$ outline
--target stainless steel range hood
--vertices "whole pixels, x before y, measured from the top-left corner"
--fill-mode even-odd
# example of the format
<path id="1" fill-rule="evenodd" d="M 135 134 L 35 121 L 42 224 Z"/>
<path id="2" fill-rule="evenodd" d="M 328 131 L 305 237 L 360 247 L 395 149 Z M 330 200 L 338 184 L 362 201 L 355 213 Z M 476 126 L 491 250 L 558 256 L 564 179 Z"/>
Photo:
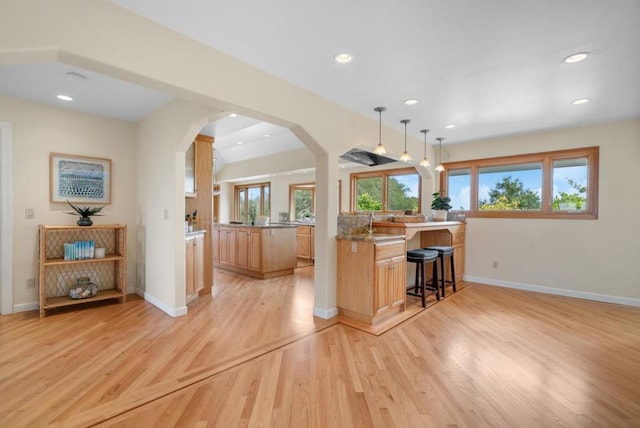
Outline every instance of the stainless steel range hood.
<path id="1" fill-rule="evenodd" d="M 357 148 L 353 148 L 339 157 L 347 161 L 356 163 L 371 167 L 372 166 L 382 165 L 398 161 L 397 160 L 386 156 L 376 154 L 366 149 Z"/>

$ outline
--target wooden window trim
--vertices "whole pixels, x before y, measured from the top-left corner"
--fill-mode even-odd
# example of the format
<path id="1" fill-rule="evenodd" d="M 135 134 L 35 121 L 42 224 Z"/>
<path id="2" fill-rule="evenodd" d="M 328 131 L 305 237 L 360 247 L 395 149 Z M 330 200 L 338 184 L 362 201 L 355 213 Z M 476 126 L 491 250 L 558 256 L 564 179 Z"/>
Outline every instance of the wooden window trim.
<path id="1" fill-rule="evenodd" d="M 447 196 L 448 176 L 448 170 L 470 168 L 470 210 L 451 210 L 456 212 L 465 213 L 468 218 L 534 218 L 557 219 L 598 219 L 598 187 L 599 165 L 599 146 L 592 147 L 554 151 L 536 153 L 445 163 L 445 171 L 440 174 L 441 192 Z M 542 190 L 541 199 L 542 207 L 540 211 L 483 211 L 478 209 L 478 171 L 480 167 L 495 166 L 505 166 L 526 163 L 531 162 L 542 162 Z M 587 158 L 588 177 L 587 184 L 588 189 L 586 210 L 579 212 L 552 211 L 553 161 L 563 159 L 582 158 Z"/>
<path id="2" fill-rule="evenodd" d="M 418 213 L 421 213 L 422 201 L 422 181 L 420 173 L 413 167 L 407 167 L 405 168 L 390 169 L 362 172 L 350 173 L 350 180 L 349 205 L 352 212 L 357 212 L 357 180 L 363 178 L 369 178 L 382 177 L 382 210 L 377 212 L 384 213 L 401 213 L 404 211 L 388 211 L 387 185 L 389 176 L 417 174 L 420 178 L 418 181 Z"/>
<path id="3" fill-rule="evenodd" d="M 271 194 L 271 182 L 262 182 L 260 183 L 255 183 L 239 185 L 234 185 L 234 219 L 239 221 L 239 192 L 243 189 L 247 191 L 247 198 L 248 196 L 248 189 L 253 188 L 260 188 L 260 213 L 257 215 L 264 215 L 265 201 L 268 200 L 270 212 L 271 210 L 271 204 L 270 200 Z M 265 187 L 269 187 L 268 198 L 265 198 L 264 191 Z"/>
<path id="4" fill-rule="evenodd" d="M 289 185 L 289 207 L 290 215 L 295 214 L 295 199 L 294 194 L 296 190 L 312 190 L 312 210 L 314 217 L 316 210 L 316 186 L 315 182 L 309 182 L 307 183 L 298 183 Z"/>

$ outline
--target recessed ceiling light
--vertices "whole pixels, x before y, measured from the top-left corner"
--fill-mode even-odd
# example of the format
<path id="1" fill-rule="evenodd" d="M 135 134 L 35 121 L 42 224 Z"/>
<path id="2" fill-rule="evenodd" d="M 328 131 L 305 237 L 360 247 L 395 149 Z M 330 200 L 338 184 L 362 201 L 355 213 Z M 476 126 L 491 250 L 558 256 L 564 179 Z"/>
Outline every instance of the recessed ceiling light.
<path id="1" fill-rule="evenodd" d="M 241 145 L 244 143 L 242 141 L 238 141 L 237 144 L 237 145 Z"/>
<path id="2" fill-rule="evenodd" d="M 578 105 L 585 104 L 591 101 L 590 100 L 589 98 L 580 98 L 582 99 L 577 99 L 573 101 L 572 102 L 573 105 Z"/>
<path id="3" fill-rule="evenodd" d="M 238 117 L 237 116 L 237 114 L 236 113 L 232 113 L 228 116 L 232 118 Z"/>
<path id="4" fill-rule="evenodd" d="M 449 124 L 444 127 L 447 129 L 452 129 L 456 127 L 456 125 L 454 124 Z"/>
<path id="5" fill-rule="evenodd" d="M 335 61 L 341 64 L 345 64 L 351 62 L 353 58 L 350 54 L 343 52 L 344 53 L 339 53 L 334 56 Z"/>
<path id="6" fill-rule="evenodd" d="M 63 101 L 73 101 L 73 98 L 67 95 L 60 94 L 56 96 L 58 97 L 57 98 Z"/>
<path id="7" fill-rule="evenodd" d="M 271 135 L 267 133 L 263 135 L 264 137 L 265 138 L 269 138 L 270 136 Z"/>
<path id="8" fill-rule="evenodd" d="M 588 57 L 590 53 L 588 52 L 579 52 L 581 53 L 576 53 L 569 56 L 564 59 L 563 62 L 569 64 L 576 63 L 582 61 Z"/>
<path id="9" fill-rule="evenodd" d="M 418 103 L 418 100 L 416 99 L 406 99 L 404 102 L 405 105 L 414 105 Z"/>

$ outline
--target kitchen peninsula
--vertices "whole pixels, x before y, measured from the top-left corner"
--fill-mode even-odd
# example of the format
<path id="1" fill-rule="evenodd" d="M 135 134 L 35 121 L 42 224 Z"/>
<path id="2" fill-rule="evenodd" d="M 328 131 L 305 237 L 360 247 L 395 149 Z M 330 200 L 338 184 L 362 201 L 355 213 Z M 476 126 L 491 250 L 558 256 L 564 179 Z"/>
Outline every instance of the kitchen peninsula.
<path id="1" fill-rule="evenodd" d="M 464 274 L 465 232 L 466 223 L 457 221 L 419 223 L 415 222 L 402 222 L 403 218 L 392 221 L 371 221 L 371 227 L 362 227 L 362 218 L 344 216 L 345 220 L 339 223 L 339 233 L 337 237 L 337 301 L 338 311 L 341 321 L 360 329 L 378 334 L 404 320 L 413 312 L 407 313 L 406 299 L 407 275 L 406 250 L 435 245 L 453 246 L 455 250 L 454 257 L 456 268 L 456 281 L 461 282 Z M 446 263 L 447 277 L 450 278 L 450 267 Z M 409 281 L 413 280 L 412 272 Z"/>
<path id="2" fill-rule="evenodd" d="M 263 279 L 292 274 L 297 264 L 297 246 L 296 225 L 280 224 L 261 226 L 256 226 L 241 224 L 216 224 L 214 228 L 214 265 L 219 268 L 251 276 L 259 279 Z"/>

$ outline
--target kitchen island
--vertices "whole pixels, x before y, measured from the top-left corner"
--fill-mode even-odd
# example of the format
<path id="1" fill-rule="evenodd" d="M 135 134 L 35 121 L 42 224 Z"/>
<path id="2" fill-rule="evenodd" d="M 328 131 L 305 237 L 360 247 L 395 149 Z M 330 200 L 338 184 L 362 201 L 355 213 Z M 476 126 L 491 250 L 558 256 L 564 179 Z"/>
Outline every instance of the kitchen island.
<path id="1" fill-rule="evenodd" d="M 297 264 L 297 248 L 296 225 L 278 224 L 259 226 L 240 224 L 215 224 L 214 229 L 214 266 L 220 268 L 247 275 L 259 279 L 263 279 L 292 274 Z"/>

